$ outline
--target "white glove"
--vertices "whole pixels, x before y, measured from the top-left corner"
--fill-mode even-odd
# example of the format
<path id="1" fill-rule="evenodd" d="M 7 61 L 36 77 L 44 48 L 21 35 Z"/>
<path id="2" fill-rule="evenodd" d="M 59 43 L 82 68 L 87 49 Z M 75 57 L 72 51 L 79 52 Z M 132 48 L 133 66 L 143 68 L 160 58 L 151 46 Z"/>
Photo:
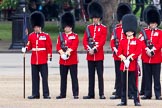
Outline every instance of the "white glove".
<path id="1" fill-rule="evenodd" d="M 140 67 L 141 64 L 141 59 L 142 58 L 138 57 L 137 62 Z"/>
<path id="2" fill-rule="evenodd" d="M 50 57 L 49 57 L 47 62 L 48 64 L 52 62 L 52 58 Z"/>
<path id="3" fill-rule="evenodd" d="M 94 50 L 92 48 L 90 51 L 89 49 L 89 54 L 92 55 L 94 54 Z"/>
<path id="4" fill-rule="evenodd" d="M 155 52 L 154 52 L 156 49 L 154 46 L 151 50 L 151 56 L 154 56 L 155 54 Z"/>
<path id="5" fill-rule="evenodd" d="M 48 60 L 47 63 L 50 64 L 52 62 Z"/>
<path id="6" fill-rule="evenodd" d="M 65 60 L 69 59 L 69 56 L 65 54 L 62 54 L 61 57 L 64 61 Z"/>
<path id="7" fill-rule="evenodd" d="M 153 51 L 157 49 L 153 46 L 154 47 L 150 50 Z"/>
<path id="8" fill-rule="evenodd" d="M 116 47 L 113 47 L 113 49 L 115 53 L 116 55 L 118 51 Z"/>
<path id="9" fill-rule="evenodd" d="M 149 57 L 153 56 L 151 54 L 151 50 L 147 47 L 146 49 L 145 47 L 146 53 Z"/>
<path id="10" fill-rule="evenodd" d="M 124 60 L 125 67 L 128 68 L 130 64 L 130 60 L 126 59 L 127 60 Z"/>
<path id="11" fill-rule="evenodd" d="M 26 48 L 24 47 L 23 46 L 21 50 L 24 54 L 26 52 Z"/>
<path id="12" fill-rule="evenodd" d="M 58 51 L 60 55 L 64 54 L 64 51 L 62 49 Z"/>
<path id="13" fill-rule="evenodd" d="M 97 51 L 97 47 L 95 46 L 91 49 L 93 49 L 93 53 L 96 53 Z"/>
<path id="14" fill-rule="evenodd" d="M 126 57 L 122 55 L 120 55 L 119 58 L 121 58 L 121 61 L 125 61 L 126 59 Z"/>
<path id="15" fill-rule="evenodd" d="M 66 52 L 64 53 L 69 56 L 71 55 L 71 53 L 72 49 L 68 48 Z"/>
<path id="16" fill-rule="evenodd" d="M 87 45 L 88 49 L 87 50 L 90 55 L 93 55 L 94 54 L 94 50 L 88 46 Z"/>

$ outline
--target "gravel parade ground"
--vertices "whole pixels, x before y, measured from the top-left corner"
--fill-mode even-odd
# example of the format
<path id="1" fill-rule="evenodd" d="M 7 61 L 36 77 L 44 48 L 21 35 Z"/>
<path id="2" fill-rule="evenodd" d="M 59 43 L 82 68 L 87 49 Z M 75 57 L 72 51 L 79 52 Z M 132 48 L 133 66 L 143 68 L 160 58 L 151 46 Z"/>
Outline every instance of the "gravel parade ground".
<path id="1" fill-rule="evenodd" d="M 120 99 L 115 100 L 111 100 L 109 99 L 111 95 L 114 90 L 115 77 L 114 70 L 114 62 L 111 54 L 105 54 L 104 69 L 104 83 L 106 100 L 100 100 L 98 94 L 98 83 L 97 74 L 96 77 L 95 90 L 96 96 L 95 94 L 95 99 L 85 100 L 84 101 L 83 96 L 87 95 L 88 91 L 88 71 L 87 66 L 86 55 L 84 54 L 79 54 L 78 74 L 79 84 L 79 99 L 73 99 L 72 93 L 71 80 L 70 76 L 68 73 L 67 93 L 67 97 L 64 99 L 58 100 L 57 101 L 56 96 L 58 96 L 60 92 L 60 83 L 59 66 L 58 62 L 59 56 L 58 54 L 53 54 L 53 60 L 49 65 L 49 86 L 51 99 L 47 100 L 42 98 L 42 84 L 40 81 L 40 94 L 41 98 L 32 100 L 27 99 L 27 96 L 31 96 L 31 76 L 30 57 L 30 53 L 26 54 L 26 72 L 25 76 L 26 86 L 26 94 L 25 92 L 26 98 L 24 100 L 23 96 L 23 54 L 19 53 L 1 53 L 0 56 L 0 108 L 115 108 L 120 106 L 115 106 L 120 103 Z M 141 100 L 141 107 L 144 108 L 162 108 L 162 100 L 155 100 L 154 94 L 153 92 L 153 96 L 151 100 Z M 131 108 L 135 107 L 132 99 L 128 101 L 128 106 L 123 107 L 126 108 L 128 107 Z M 140 76 L 139 80 L 141 83 L 141 78 Z"/>

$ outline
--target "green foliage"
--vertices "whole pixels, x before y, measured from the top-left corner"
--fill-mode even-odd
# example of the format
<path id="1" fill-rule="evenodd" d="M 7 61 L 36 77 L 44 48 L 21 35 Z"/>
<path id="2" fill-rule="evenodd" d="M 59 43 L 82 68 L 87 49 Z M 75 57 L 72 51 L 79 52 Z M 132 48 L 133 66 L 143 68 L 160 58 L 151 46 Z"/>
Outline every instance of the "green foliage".
<path id="1" fill-rule="evenodd" d="M 46 22 L 46 23 L 45 27 L 43 31 L 44 31 L 50 34 L 53 39 L 56 40 L 59 33 L 59 29 L 60 29 L 59 25 L 55 22 Z M 79 34 L 80 37 L 82 37 L 85 29 L 85 25 L 81 24 L 83 25 L 76 24 L 74 31 L 75 33 Z"/>
<path id="2" fill-rule="evenodd" d="M 8 40 L 6 41 L 11 40 L 12 36 L 12 23 L 10 22 L 0 22 L 0 40 L 6 40 L 4 41 Z"/>
<path id="3" fill-rule="evenodd" d="M 12 37 L 12 22 L 0 22 L 0 40 L 5 41 L 11 41 Z M 54 22 L 46 22 L 45 27 L 43 31 L 49 33 L 53 41 L 57 41 L 56 40 L 59 33 L 59 26 Z M 76 24 L 76 26 L 74 30 L 74 32 L 78 34 L 79 36 L 80 42 L 81 40 L 82 39 L 85 28 L 85 25 L 84 24 L 80 25 L 81 24 Z M 141 28 L 138 28 L 137 33 L 139 33 L 140 29 Z M 160 29 L 162 29 L 162 26 L 159 26 Z"/>
<path id="4" fill-rule="evenodd" d="M 9 41 L 12 39 L 12 22 L 0 22 L 0 40 Z M 57 23 L 55 22 L 46 22 L 45 25 L 45 29 L 44 27 L 43 31 L 49 33 L 52 38 L 53 41 L 56 41 L 57 37 L 59 33 L 59 27 Z M 81 25 L 77 24 L 74 30 L 75 33 L 79 34 L 80 38 L 82 38 L 85 28 L 85 25 Z"/>
<path id="5" fill-rule="evenodd" d="M 16 9 L 16 8 L 18 1 L 19 0 L 3 0 L 3 1 L 0 5 L 0 10 L 5 9 Z"/>

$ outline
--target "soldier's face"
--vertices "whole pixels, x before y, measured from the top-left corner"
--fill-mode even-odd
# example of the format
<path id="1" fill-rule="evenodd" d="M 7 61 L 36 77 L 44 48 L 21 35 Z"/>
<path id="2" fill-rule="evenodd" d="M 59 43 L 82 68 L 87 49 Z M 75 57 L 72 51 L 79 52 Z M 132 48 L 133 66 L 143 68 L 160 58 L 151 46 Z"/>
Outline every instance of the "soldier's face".
<path id="1" fill-rule="evenodd" d="M 72 27 L 68 26 L 67 25 L 64 29 L 65 33 L 69 33 L 72 32 Z"/>
<path id="2" fill-rule="evenodd" d="M 157 23 L 150 23 L 149 25 L 151 29 L 155 29 L 157 27 Z"/>
<path id="3" fill-rule="evenodd" d="M 127 31 L 129 32 L 126 32 L 127 37 L 129 37 L 133 36 L 134 32 L 130 31 Z"/>
<path id="4" fill-rule="evenodd" d="M 97 24 L 98 22 L 99 24 L 100 19 L 101 18 L 93 18 L 93 23 Z"/>
<path id="5" fill-rule="evenodd" d="M 37 26 L 35 26 L 34 29 L 35 32 L 37 33 L 41 32 L 41 27 Z"/>

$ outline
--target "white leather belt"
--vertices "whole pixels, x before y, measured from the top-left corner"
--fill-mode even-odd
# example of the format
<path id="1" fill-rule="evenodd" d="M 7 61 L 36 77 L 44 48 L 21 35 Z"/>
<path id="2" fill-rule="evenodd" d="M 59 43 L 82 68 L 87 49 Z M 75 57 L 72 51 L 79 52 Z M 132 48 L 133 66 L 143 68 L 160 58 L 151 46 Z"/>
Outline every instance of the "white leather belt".
<path id="1" fill-rule="evenodd" d="M 46 48 L 32 48 L 32 51 L 41 51 L 46 50 Z"/>

